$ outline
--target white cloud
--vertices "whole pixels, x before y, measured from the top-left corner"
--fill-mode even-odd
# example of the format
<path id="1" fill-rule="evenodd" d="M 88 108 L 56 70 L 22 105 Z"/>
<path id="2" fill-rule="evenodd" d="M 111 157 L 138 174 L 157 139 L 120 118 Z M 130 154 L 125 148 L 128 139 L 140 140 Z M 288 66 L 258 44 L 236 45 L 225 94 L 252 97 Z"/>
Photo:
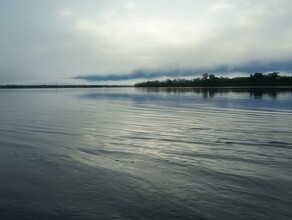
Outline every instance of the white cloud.
<path id="1" fill-rule="evenodd" d="M 214 12 L 225 9 L 233 8 L 235 6 L 234 4 L 229 1 L 231 0 L 221 0 L 217 1 L 209 6 L 207 10 L 209 12 Z"/>
<path id="2" fill-rule="evenodd" d="M 126 8 L 130 9 L 134 9 L 138 7 L 137 6 L 134 2 L 127 2 L 126 4 Z"/>
<path id="3" fill-rule="evenodd" d="M 68 9 L 63 10 L 57 11 L 57 15 L 58 14 L 61 16 L 67 17 L 68 16 L 72 16 L 73 14 L 72 10 Z"/>
<path id="4" fill-rule="evenodd" d="M 197 23 L 190 22 L 186 20 L 181 21 L 177 21 L 171 18 L 167 18 L 159 16 L 152 16 L 120 15 L 116 13 L 111 19 L 103 15 L 98 18 L 91 19 L 89 18 L 79 18 L 74 20 L 76 31 L 88 35 L 99 37 L 104 37 L 104 41 L 108 41 L 122 48 L 136 48 L 159 47 L 167 45 L 181 45 L 190 44 L 195 45 L 206 39 L 208 32 L 208 28 Z"/>
<path id="5" fill-rule="evenodd" d="M 292 0 L 268 0 L 248 1 L 244 0 L 222 1 L 207 0 L 203 1 L 195 0 L 128 1 L 102 0 L 98 1 L 84 0 L 73 3 L 69 0 L 48 1 L 44 4 L 36 0 L 31 0 L 20 7 L 15 7 L 15 0 L 4 2 L 0 9 L 0 78 L 1 82 L 20 79 L 67 78 L 85 74 L 101 74 L 130 72 L 135 69 L 143 68 L 184 67 L 205 67 L 219 65 L 235 65 L 254 60 L 265 61 L 287 59 L 292 59 L 291 36 Z M 221 11 L 225 13 L 209 13 Z M 231 7 L 233 10 L 223 10 Z"/>

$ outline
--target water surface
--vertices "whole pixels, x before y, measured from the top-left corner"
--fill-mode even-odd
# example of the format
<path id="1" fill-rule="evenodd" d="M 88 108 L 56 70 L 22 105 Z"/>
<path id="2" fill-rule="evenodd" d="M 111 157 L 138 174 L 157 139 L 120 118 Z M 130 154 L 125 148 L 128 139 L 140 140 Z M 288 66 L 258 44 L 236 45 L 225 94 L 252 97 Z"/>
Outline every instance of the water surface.
<path id="1" fill-rule="evenodd" d="M 292 90 L 273 90 L 227 89 L 223 90 L 193 89 L 165 89 L 99 88 L 97 89 L 66 89 L 0 90 L 0 219 L 211 219 L 292 219 L 292 192 Z"/>

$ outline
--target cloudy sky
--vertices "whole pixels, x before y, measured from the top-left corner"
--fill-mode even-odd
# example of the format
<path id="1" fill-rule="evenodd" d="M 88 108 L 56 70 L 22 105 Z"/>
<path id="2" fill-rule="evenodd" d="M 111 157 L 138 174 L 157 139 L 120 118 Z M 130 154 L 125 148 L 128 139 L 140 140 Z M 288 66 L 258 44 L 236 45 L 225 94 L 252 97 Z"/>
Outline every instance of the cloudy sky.
<path id="1" fill-rule="evenodd" d="M 194 76 L 203 72 L 224 73 L 234 74 L 238 73 L 247 74 L 255 72 L 279 71 L 287 73 L 292 73 L 292 0 L 286 0 L 45 0 L 0 0 L 0 84 L 26 82 L 75 82 L 73 78 L 86 79 L 99 83 L 110 82 L 130 82 L 163 76 L 169 77 Z"/>

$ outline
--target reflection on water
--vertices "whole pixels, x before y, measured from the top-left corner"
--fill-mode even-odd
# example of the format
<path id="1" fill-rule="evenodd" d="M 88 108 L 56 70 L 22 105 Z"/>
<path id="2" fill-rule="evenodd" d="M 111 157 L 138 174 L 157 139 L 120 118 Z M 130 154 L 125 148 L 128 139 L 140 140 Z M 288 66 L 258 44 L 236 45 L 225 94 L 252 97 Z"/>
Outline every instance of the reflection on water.
<path id="1" fill-rule="evenodd" d="M 256 89 L 209 89 L 177 88 L 169 89 L 102 88 L 98 89 L 81 89 L 0 91 L 0 219 L 193 219 L 291 219 L 292 180 L 291 176 L 292 162 L 292 96 L 291 89 L 260 90 Z"/>
<path id="2" fill-rule="evenodd" d="M 258 109 L 265 110 L 265 109 L 278 111 L 280 109 L 285 109 L 290 110 L 292 105 L 292 88 L 174 88 L 161 88 L 135 88 L 134 92 L 121 92 L 118 90 L 114 90 L 110 92 L 91 92 L 78 95 L 78 98 L 92 100 L 102 100 L 102 99 L 119 101 L 124 100 L 129 100 L 135 103 L 145 103 L 163 106 L 176 105 L 193 108 L 194 103 L 197 109 L 199 104 L 205 107 L 211 106 L 247 109 Z M 205 102 L 209 99 L 209 102 Z"/>
<path id="3" fill-rule="evenodd" d="M 172 87 L 170 88 L 166 87 L 162 87 L 158 88 L 153 87 L 151 88 L 135 88 L 139 91 L 144 92 L 150 92 L 183 93 L 191 93 L 202 94 L 203 99 L 204 98 L 214 98 L 216 94 L 223 95 L 221 94 L 240 93 L 249 93 L 251 98 L 261 99 L 261 98 L 266 96 L 270 98 L 276 99 L 278 94 L 290 94 L 291 96 L 292 90 L 292 86 L 291 88 L 287 87 L 279 87 L 269 88 L 261 87 L 263 88 L 255 87 L 237 87 L 231 88 L 233 87 L 227 88 L 229 87 L 223 88 L 195 88 L 191 87 L 181 88 Z"/>

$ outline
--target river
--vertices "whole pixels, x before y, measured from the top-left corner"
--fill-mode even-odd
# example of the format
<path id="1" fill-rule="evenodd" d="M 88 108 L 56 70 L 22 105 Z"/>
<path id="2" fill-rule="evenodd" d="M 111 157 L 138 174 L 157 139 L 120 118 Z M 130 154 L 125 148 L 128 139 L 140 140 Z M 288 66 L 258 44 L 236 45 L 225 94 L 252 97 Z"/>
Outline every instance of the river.
<path id="1" fill-rule="evenodd" d="M 0 90 L 0 219 L 124 219 L 225 219 L 267 219 L 276 220 L 292 219 L 292 90 L 278 89 L 269 90 L 241 89 L 179 89 L 105 88 L 85 89 L 34 89 Z"/>

